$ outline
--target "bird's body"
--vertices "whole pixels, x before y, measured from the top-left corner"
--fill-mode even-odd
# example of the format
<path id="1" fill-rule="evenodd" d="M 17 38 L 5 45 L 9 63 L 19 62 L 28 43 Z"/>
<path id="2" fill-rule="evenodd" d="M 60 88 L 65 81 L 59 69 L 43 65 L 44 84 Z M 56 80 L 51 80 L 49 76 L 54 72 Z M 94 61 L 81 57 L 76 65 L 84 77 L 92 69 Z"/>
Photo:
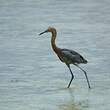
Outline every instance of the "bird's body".
<path id="1" fill-rule="evenodd" d="M 72 50 L 66 49 L 60 49 L 61 51 L 62 56 L 61 54 L 62 58 L 61 56 L 61 61 L 67 64 L 76 64 L 85 63 L 86 65 L 87 61 L 88 60 L 86 60 L 78 53 Z"/>
<path id="2" fill-rule="evenodd" d="M 49 27 L 48 30 L 45 31 L 39 34 L 40 35 L 47 32 L 51 32 L 52 34 L 51 41 L 51 45 L 53 49 L 53 50 L 57 55 L 61 61 L 67 65 L 69 69 L 72 76 L 72 77 L 68 85 L 68 89 L 69 88 L 74 77 L 74 76 L 71 70 L 70 65 L 71 64 L 73 64 L 82 70 L 85 74 L 87 81 L 89 89 L 90 87 L 90 86 L 88 78 L 86 73 L 82 68 L 77 65 L 81 63 L 82 63 L 86 64 L 87 62 L 87 60 L 86 60 L 78 53 L 72 50 L 68 49 L 62 49 L 58 47 L 57 47 L 55 42 L 57 33 L 55 28 Z"/>
<path id="3" fill-rule="evenodd" d="M 57 47 L 55 42 L 57 33 L 55 28 L 51 28 L 52 37 L 51 38 L 51 43 L 53 50 L 57 55 L 61 61 L 67 64 L 73 64 L 77 63 L 78 64 L 83 63 L 87 63 L 87 60 L 86 60 L 78 53 L 72 50 L 68 49 L 62 49 Z"/>

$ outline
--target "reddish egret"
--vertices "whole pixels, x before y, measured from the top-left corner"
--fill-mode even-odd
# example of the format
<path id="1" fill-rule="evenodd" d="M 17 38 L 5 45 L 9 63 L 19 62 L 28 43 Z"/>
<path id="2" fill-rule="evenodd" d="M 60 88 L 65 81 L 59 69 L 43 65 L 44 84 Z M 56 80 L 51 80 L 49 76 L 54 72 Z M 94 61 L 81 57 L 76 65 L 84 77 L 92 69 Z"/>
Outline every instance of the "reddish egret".
<path id="1" fill-rule="evenodd" d="M 40 35 L 45 34 L 43 33 L 51 32 L 52 33 L 51 42 L 51 43 L 53 50 L 57 55 L 62 62 L 66 64 L 69 69 L 70 72 L 72 77 L 71 78 L 71 79 L 67 87 L 69 88 L 73 79 L 74 79 L 74 76 L 70 67 L 70 64 L 72 64 L 76 66 L 84 72 L 87 82 L 89 88 L 91 88 L 90 85 L 86 71 L 82 69 L 79 65 L 81 63 L 86 64 L 87 62 L 87 60 L 86 60 L 78 53 L 72 50 L 66 49 L 62 49 L 56 46 L 55 41 L 57 33 L 56 29 L 52 27 L 49 27 L 47 30 L 39 34 Z"/>

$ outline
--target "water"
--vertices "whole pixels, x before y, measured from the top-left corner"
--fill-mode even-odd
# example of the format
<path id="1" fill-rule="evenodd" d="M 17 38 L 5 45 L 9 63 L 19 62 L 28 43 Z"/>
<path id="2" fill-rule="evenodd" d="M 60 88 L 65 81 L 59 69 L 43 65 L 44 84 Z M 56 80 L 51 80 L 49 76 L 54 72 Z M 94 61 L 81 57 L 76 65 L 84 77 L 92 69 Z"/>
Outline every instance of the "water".
<path id="1" fill-rule="evenodd" d="M 110 64 L 110 18 L 110 0 L 82 0 L 47 0 L 43 1 L 39 0 L 0 0 L 0 110 L 109 110 L 110 106 L 110 99 L 109 101 L 110 93 L 110 72 L 109 68 Z M 57 45 L 62 48 L 68 48 L 76 50 L 80 53 L 90 62 L 86 65 L 81 65 L 87 72 L 89 77 L 92 88 L 93 89 L 89 90 L 88 89 L 84 74 L 77 68 L 71 65 L 75 78 L 70 89 L 66 88 L 71 76 L 67 67 L 59 61 L 59 60 L 53 52 L 50 46 L 50 34 L 46 34 L 39 37 L 38 34 L 48 28 L 48 26 L 53 26 L 57 28 L 58 32 Z"/>

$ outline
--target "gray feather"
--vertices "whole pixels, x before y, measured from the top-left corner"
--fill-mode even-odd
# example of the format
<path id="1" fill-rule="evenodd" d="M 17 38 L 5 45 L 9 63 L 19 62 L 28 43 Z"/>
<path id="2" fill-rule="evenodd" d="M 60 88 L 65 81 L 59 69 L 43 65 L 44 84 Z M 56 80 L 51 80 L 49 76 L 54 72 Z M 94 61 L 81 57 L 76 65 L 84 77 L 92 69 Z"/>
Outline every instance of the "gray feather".
<path id="1" fill-rule="evenodd" d="M 68 64 L 76 64 L 83 63 L 87 63 L 87 60 L 86 60 L 78 53 L 72 50 L 66 49 L 61 49 L 64 62 Z"/>

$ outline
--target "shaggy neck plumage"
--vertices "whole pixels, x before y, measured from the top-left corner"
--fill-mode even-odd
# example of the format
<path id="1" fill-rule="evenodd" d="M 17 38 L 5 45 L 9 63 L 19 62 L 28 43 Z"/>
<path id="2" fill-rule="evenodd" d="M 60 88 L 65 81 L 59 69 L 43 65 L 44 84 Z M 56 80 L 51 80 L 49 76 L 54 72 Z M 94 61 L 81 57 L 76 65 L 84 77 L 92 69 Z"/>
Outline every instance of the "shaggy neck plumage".
<path id="1" fill-rule="evenodd" d="M 57 52 L 57 48 L 58 49 L 55 43 L 57 33 L 56 30 L 54 30 L 50 33 L 52 33 L 51 44 L 54 51 Z"/>

